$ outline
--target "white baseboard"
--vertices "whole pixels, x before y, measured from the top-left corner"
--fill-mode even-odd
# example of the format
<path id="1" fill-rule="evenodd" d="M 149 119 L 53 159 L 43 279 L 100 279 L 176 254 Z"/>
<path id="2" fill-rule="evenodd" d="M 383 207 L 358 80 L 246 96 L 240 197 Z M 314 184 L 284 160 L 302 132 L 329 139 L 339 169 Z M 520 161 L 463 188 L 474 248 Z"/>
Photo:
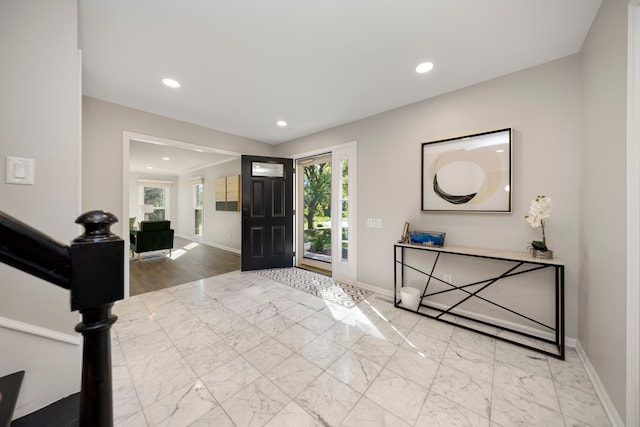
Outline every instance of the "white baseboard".
<path id="1" fill-rule="evenodd" d="M 609 396 L 597 373 L 584 350 L 579 341 L 576 341 L 575 347 L 578 354 L 599 398 L 606 413 L 613 427 L 624 427 L 625 423 L 618 413 Z"/>
<path id="2" fill-rule="evenodd" d="M 357 282 L 356 281 L 355 286 L 360 287 L 364 289 L 372 291 L 384 296 L 389 297 L 393 300 L 393 291 L 391 290 L 381 288 L 365 283 L 361 282 Z"/>
<path id="3" fill-rule="evenodd" d="M 214 247 L 231 252 L 238 254 L 241 254 L 241 250 L 234 248 L 228 247 L 226 246 L 213 243 L 201 242 L 208 245 Z"/>
<path id="4" fill-rule="evenodd" d="M 82 343 L 82 337 L 61 332 L 23 322 L 3 317 L 0 317 L 0 327 L 11 330 L 57 341 L 78 346 Z"/>
<path id="5" fill-rule="evenodd" d="M 241 254 L 241 250 L 210 242 L 199 240 L 194 239 L 193 236 L 188 236 L 177 234 L 176 233 L 176 237 L 178 237 L 198 243 L 204 244 L 208 246 L 214 247 L 231 252 L 239 254 Z"/>

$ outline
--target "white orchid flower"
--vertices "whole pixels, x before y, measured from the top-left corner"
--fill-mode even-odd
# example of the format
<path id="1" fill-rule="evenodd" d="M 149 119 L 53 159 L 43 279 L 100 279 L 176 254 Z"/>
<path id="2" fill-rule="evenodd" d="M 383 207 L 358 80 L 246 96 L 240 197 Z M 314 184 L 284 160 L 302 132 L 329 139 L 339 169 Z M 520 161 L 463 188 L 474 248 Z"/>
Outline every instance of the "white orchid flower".
<path id="1" fill-rule="evenodd" d="M 525 216 L 525 218 L 526 220 L 532 228 L 536 228 L 541 226 L 541 220 L 538 216 L 534 215 L 529 215 Z"/>
<path id="2" fill-rule="evenodd" d="M 552 203 L 550 197 L 542 196 L 538 196 L 531 202 L 530 209 L 530 214 L 538 217 L 541 219 L 549 218 L 552 211 Z"/>
<path id="3" fill-rule="evenodd" d="M 545 223 L 545 219 L 549 218 L 553 209 L 552 208 L 552 203 L 551 198 L 543 195 L 540 195 L 531 201 L 529 212 L 529 214 L 525 216 L 525 219 L 532 228 L 542 227 L 542 241 L 533 241 L 532 246 L 536 249 L 547 250 L 546 244 Z"/>
<path id="4" fill-rule="evenodd" d="M 530 225 L 535 228 L 541 226 L 540 221 L 550 217 L 552 210 L 552 205 L 551 198 L 546 196 L 538 196 L 533 200 L 531 201 L 529 213 L 525 218 Z"/>

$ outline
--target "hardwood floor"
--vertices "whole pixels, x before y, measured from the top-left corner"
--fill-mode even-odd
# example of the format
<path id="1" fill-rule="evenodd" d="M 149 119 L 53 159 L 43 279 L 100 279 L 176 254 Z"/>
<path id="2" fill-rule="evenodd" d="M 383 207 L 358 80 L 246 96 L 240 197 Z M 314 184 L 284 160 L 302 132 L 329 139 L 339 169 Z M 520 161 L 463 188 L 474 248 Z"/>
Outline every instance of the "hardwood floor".
<path id="1" fill-rule="evenodd" d="M 241 267 L 241 261 L 240 254 L 235 253 L 178 237 L 174 237 L 174 245 L 171 258 L 168 251 L 154 251 L 141 254 L 141 261 L 137 261 L 137 255 L 130 260 L 130 295 L 132 296 L 165 288 L 237 270 Z"/>

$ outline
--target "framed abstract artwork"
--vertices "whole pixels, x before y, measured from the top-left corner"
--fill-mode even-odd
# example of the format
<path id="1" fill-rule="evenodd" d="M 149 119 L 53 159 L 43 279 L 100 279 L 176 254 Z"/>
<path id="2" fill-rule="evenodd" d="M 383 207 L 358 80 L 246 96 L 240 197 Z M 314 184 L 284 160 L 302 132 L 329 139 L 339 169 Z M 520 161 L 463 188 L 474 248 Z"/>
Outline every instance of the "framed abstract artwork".
<path id="1" fill-rule="evenodd" d="M 507 128 L 470 135 L 422 143 L 422 157 L 421 185 L 422 191 L 421 210 L 429 212 L 467 212 L 510 213 L 512 209 L 512 128 Z"/>

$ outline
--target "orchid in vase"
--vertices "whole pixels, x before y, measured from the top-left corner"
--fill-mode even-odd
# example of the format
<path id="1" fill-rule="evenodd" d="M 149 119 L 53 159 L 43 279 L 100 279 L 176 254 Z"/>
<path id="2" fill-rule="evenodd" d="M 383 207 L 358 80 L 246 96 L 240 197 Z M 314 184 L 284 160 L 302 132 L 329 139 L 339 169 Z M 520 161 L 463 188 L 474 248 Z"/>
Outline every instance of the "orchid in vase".
<path id="1" fill-rule="evenodd" d="M 531 242 L 531 248 L 538 251 L 545 252 L 550 252 L 546 245 L 545 220 L 550 217 L 552 210 L 552 205 L 551 198 L 543 195 L 540 195 L 531 201 L 529 214 L 524 217 L 532 228 L 536 228 L 541 227 L 542 231 L 542 240 L 540 241 L 535 240 Z"/>

